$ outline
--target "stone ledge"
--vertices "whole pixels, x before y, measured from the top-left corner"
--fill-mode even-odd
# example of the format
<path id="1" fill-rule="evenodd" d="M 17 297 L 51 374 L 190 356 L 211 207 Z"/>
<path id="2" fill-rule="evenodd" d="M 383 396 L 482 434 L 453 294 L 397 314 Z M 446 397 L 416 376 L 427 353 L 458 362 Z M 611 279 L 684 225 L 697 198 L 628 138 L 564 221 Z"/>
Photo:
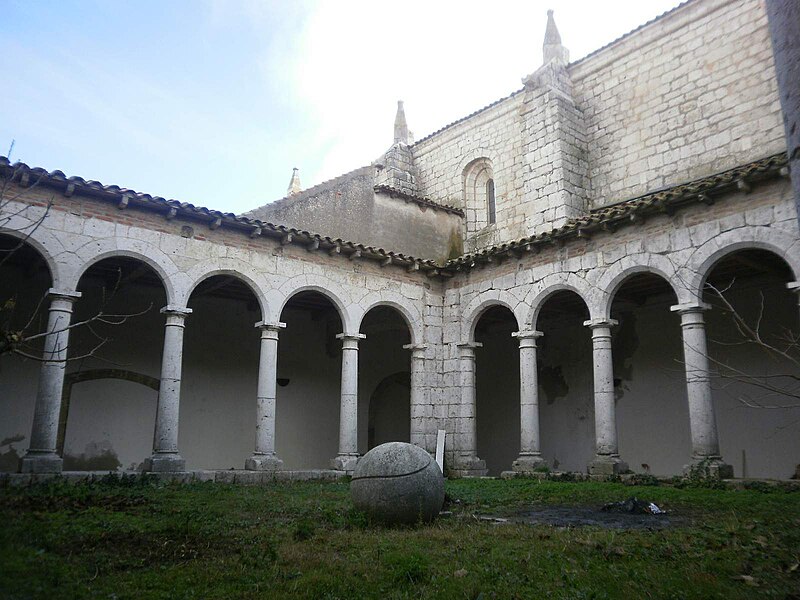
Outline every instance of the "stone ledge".
<path id="1" fill-rule="evenodd" d="M 0 473 L 0 487 L 27 487 L 41 483 L 56 481 L 75 484 L 98 482 L 110 477 L 121 479 L 125 477 L 143 477 L 165 483 L 188 483 L 209 482 L 245 485 L 265 485 L 277 482 L 304 481 L 333 481 L 345 478 L 346 474 L 340 471 L 328 470 L 291 470 L 260 472 L 237 470 L 198 470 L 196 471 L 145 473 L 128 471 L 116 472 L 69 472 L 40 474 L 28 473 Z"/>

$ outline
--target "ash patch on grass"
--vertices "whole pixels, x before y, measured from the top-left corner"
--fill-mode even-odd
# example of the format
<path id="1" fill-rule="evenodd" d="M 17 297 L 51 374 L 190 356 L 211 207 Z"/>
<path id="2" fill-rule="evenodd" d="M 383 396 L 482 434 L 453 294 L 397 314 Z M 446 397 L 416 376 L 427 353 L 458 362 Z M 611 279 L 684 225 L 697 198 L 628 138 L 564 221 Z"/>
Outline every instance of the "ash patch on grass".
<path id="1" fill-rule="evenodd" d="M 687 519 L 670 515 L 631 514 L 610 512 L 604 511 L 600 508 L 575 506 L 549 506 L 545 507 L 533 507 L 503 516 L 479 515 L 479 519 L 492 520 L 500 525 L 504 522 L 538 525 L 548 525 L 556 527 L 598 527 L 606 529 L 626 530 L 631 529 L 649 529 L 658 530 L 679 525 L 685 525 Z"/>

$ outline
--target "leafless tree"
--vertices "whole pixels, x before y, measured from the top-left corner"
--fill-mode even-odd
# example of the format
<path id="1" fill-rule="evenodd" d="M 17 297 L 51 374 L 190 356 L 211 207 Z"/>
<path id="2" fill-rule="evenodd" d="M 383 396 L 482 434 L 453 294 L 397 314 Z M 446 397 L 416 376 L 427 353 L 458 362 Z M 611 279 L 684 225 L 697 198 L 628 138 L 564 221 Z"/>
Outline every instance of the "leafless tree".
<path id="1" fill-rule="evenodd" d="M 122 273 L 118 270 L 115 280 L 110 286 L 104 287 L 99 308 L 92 314 L 61 329 L 50 331 L 47 325 L 47 294 L 42 294 L 33 306 L 20 306 L 19 290 L 9 289 L 6 282 L 0 281 L 0 356 L 14 354 L 30 359 L 40 361 L 54 359 L 43 354 L 42 343 L 46 336 L 59 334 L 74 329 L 88 330 L 92 340 L 87 350 L 77 355 L 69 356 L 66 360 L 77 360 L 99 355 L 98 351 L 109 341 L 108 337 L 101 334 L 96 327 L 101 324 L 121 325 L 130 319 L 142 315 L 150 310 L 152 305 L 138 312 L 120 313 L 108 310 L 122 282 Z M 0 269 L 20 253 L 35 233 L 43 224 L 53 208 L 54 199 L 50 197 L 43 210 L 35 212 L 39 215 L 20 227 L 15 224 L 30 213 L 31 206 L 23 198 L 41 183 L 41 176 L 30 179 L 30 171 L 17 162 L 0 174 L 0 232 L 12 232 L 12 242 L 7 248 L 0 248 Z"/>

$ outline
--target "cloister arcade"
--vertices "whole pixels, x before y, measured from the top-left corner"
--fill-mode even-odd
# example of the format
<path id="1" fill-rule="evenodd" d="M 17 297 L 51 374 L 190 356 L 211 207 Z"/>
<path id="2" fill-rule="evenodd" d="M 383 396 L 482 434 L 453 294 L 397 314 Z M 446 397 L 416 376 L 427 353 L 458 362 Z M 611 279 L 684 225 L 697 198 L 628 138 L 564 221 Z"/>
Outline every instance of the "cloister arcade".
<path id="1" fill-rule="evenodd" d="M 425 305 L 394 293 L 350 289 L 323 276 L 301 275 L 278 282 L 244 261 L 220 259 L 183 270 L 157 249 L 119 239 L 116 249 L 98 249 L 77 268 L 56 260 L 38 235 L 25 240 L 1 268 L 21 307 L 37 306 L 46 361 L 4 357 L 5 437 L 30 439 L 22 470 L 82 469 L 318 469 L 352 470 L 358 456 L 385 440 L 409 440 L 429 448 L 430 430 L 447 428 L 452 472 L 464 474 L 464 461 L 493 473 L 550 469 L 611 473 L 626 470 L 673 474 L 694 461 L 731 462 L 737 475 L 786 476 L 796 453 L 796 429 L 779 391 L 792 394 L 798 365 L 775 349 L 790 350 L 800 328 L 793 290 L 798 266 L 793 254 L 754 230 L 749 240 L 714 238 L 677 267 L 670 257 L 653 254 L 625 255 L 613 268 L 580 274 L 554 272 L 506 290 L 462 291 L 457 315 L 462 340 L 456 343 L 462 373 L 453 389 L 435 379 L 441 343 Z M 461 409 L 445 416 L 430 405 L 455 391 Z M 756 324 L 761 340 L 727 338 L 739 331 L 734 320 Z M 10 230 L 0 237 L 5 249 L 19 243 Z M 10 470 L 19 454 L 3 453 L 3 469 Z M 27 322 L 33 315 L 19 313 L 15 318 Z"/>

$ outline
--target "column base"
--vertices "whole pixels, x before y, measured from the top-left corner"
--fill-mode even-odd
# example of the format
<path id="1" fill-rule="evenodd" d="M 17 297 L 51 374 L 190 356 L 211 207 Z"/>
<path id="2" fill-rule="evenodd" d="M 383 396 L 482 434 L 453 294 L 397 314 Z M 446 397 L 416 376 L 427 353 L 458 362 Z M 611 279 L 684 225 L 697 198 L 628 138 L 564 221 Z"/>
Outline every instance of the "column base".
<path id="1" fill-rule="evenodd" d="M 261 454 L 261 455 L 256 454 L 245 460 L 245 469 L 253 471 L 274 471 L 281 470 L 283 466 L 283 461 L 274 454 L 270 455 Z"/>
<path id="2" fill-rule="evenodd" d="M 454 458 L 454 465 L 448 470 L 448 475 L 455 478 L 466 477 L 479 477 L 486 476 L 488 472 L 485 461 L 473 455 L 461 456 L 456 455 Z"/>
<path id="3" fill-rule="evenodd" d="M 596 457 L 589 465 L 589 471 L 590 475 L 604 475 L 609 476 L 618 475 L 629 471 L 628 464 L 621 459 L 618 455 L 596 455 Z"/>
<path id="4" fill-rule="evenodd" d="M 145 459 L 143 463 L 143 472 L 182 472 L 186 470 L 185 465 L 185 460 L 177 453 L 171 453 L 167 454 L 155 454 Z"/>
<path id="5" fill-rule="evenodd" d="M 710 456 L 706 457 L 693 457 L 692 462 L 683 468 L 683 472 L 684 476 L 704 479 L 730 479 L 734 478 L 733 467 L 722 460 L 720 456 Z"/>
<path id="6" fill-rule="evenodd" d="M 544 471 L 548 466 L 540 454 L 521 454 L 512 464 L 512 471 L 519 473 L 531 473 Z"/>
<path id="7" fill-rule="evenodd" d="M 345 454 L 341 454 L 330 461 L 331 469 L 339 471 L 343 471 L 349 474 L 353 472 L 359 459 L 359 455 L 355 454 L 351 455 Z"/>
<path id="8" fill-rule="evenodd" d="M 19 469 L 21 473 L 61 473 L 63 470 L 63 459 L 53 452 L 43 452 L 29 451 L 21 458 Z"/>

